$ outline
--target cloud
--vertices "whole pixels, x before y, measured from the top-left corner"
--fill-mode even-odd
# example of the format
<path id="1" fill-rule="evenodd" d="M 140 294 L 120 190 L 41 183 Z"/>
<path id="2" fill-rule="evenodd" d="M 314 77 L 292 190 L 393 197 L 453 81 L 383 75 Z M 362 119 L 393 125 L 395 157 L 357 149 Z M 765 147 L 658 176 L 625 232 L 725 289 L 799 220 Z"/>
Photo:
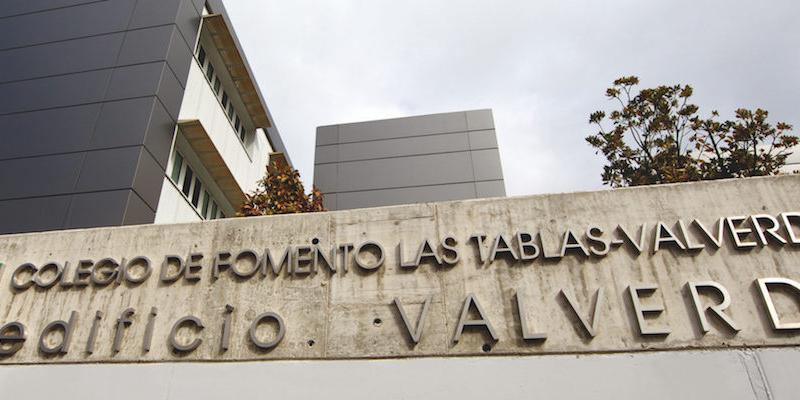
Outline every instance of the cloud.
<path id="1" fill-rule="evenodd" d="M 322 125 L 481 108 L 493 108 L 508 192 L 512 195 L 598 189 L 603 162 L 582 139 L 594 131 L 587 123 L 589 112 L 610 106 L 602 95 L 611 81 L 622 75 L 637 74 L 645 85 L 687 83 L 695 86 L 695 101 L 705 113 L 717 108 L 726 117 L 737 107 L 762 107 L 771 111 L 771 118 L 800 125 L 800 52 L 796 49 L 800 30 L 794 18 L 800 14 L 800 4 L 793 0 L 758 2 L 734 0 L 685 1 L 643 1 L 639 0 L 587 1 L 428 0 L 424 1 L 357 0 L 311 1 L 227 0 L 226 6 L 293 160 L 307 182 L 312 181 L 315 128 Z"/>

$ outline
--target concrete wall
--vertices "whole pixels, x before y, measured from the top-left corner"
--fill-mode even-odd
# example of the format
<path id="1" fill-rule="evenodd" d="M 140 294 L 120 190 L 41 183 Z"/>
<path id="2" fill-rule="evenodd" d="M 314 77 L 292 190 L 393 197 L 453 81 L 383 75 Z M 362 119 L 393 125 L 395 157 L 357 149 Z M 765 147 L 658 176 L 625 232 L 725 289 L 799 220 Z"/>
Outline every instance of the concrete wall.
<path id="1" fill-rule="evenodd" d="M 0 363 L 301 359 L 586 353 L 701 348 L 796 346 L 800 341 L 798 332 L 773 330 L 755 279 L 779 277 L 800 281 L 800 222 L 795 216 L 790 237 L 788 227 L 781 225 L 777 233 L 788 243 L 760 245 L 754 232 L 740 234 L 739 241 L 755 243 L 746 250 L 735 244 L 735 235 L 723 219 L 721 248 L 713 247 L 693 222 L 695 218 L 714 232 L 724 217 L 797 212 L 798 175 L 556 195 L 448 202 L 299 215 L 238 219 L 178 225 L 144 226 L 1 236 L 0 250 L 0 322 L 20 321 L 29 327 L 31 341 L 16 354 Z M 356 266 L 353 254 L 333 256 L 338 273 L 331 273 L 320 264 L 312 274 L 299 271 L 250 275 L 243 278 L 224 268 L 216 279 L 212 271 L 220 252 L 253 249 L 261 256 L 266 248 L 277 258 L 285 248 L 311 244 L 317 238 L 322 252 L 346 243 L 375 241 L 384 245 L 385 263 L 372 272 Z M 65 277 L 69 283 L 80 260 L 131 259 L 143 255 L 152 260 L 153 273 L 142 285 L 112 284 L 15 291 L 11 286 L 13 272 L 28 262 L 40 266 L 50 262 L 69 263 Z M 714 281 L 727 288 L 731 303 L 727 311 L 740 330 L 734 332 L 712 317 L 710 333 L 702 331 L 685 285 L 694 281 Z M 482 232 L 490 238 L 480 247 L 486 252 L 500 233 L 515 247 L 514 232 L 531 231 L 542 249 L 537 259 L 522 262 L 506 257 L 481 261 L 482 256 L 469 237 Z M 74 351 L 44 360 L 36 348 L 36 337 L 50 321 L 68 318 L 72 311 L 79 312 Z M 269 352 L 254 351 L 246 332 L 256 315 L 270 310 L 281 314 L 286 322 L 287 332 L 280 346 Z M 175 355 L 166 340 L 173 322 L 191 313 L 210 327 L 198 334 L 205 344 L 189 354 Z M 573 251 L 560 257 L 561 238 L 568 229 L 586 244 L 588 226 L 601 227 L 605 240 L 619 243 L 608 254 L 584 256 Z M 186 258 L 190 252 L 202 254 L 199 281 L 160 282 L 159 275 L 165 255 L 178 254 Z M 457 342 L 454 335 L 467 295 L 474 294 L 494 328 L 494 339 L 480 330 L 467 332 Z M 438 241 L 447 235 L 454 237 L 461 258 L 452 265 L 439 265 L 428 258 L 415 268 L 403 267 L 427 238 L 437 253 L 443 250 Z M 670 332 L 662 335 L 640 334 L 630 297 L 633 284 L 653 284 L 659 288 L 643 301 L 646 307 L 661 306 L 664 312 L 649 315 L 646 325 Z M 431 297 L 424 336 L 418 345 L 410 344 L 393 299 L 401 299 L 415 322 L 426 299 Z M 116 317 L 126 308 L 136 309 L 136 318 L 119 352 L 111 351 Z M 562 297 L 561 290 L 573 295 L 580 313 L 596 315 L 596 336 L 588 337 Z M 655 252 L 655 227 L 658 220 L 678 235 L 684 247 L 704 246 L 698 251 L 667 245 Z M 228 303 L 235 308 L 232 342 L 228 351 L 219 351 L 219 326 Z M 800 321 L 797 298 L 775 295 L 775 304 L 784 322 Z M 140 350 L 149 308 L 159 308 L 152 351 Z M 107 315 L 97 335 L 97 349 L 92 355 L 83 352 L 95 310 Z M 616 227 L 620 225 L 635 233 L 644 225 L 644 248 L 638 254 Z M 590 311 L 598 289 L 605 291 L 596 313 Z M 548 334 L 546 340 L 528 340 L 526 331 Z M 245 257 L 238 269 L 254 270 Z M 358 257 L 367 262 L 376 255 L 368 252 Z M 704 301 L 713 301 L 713 293 L 704 293 Z M 751 222 L 744 218 L 741 230 Z"/>
<path id="2" fill-rule="evenodd" d="M 505 189 L 491 110 L 480 110 L 318 127 L 315 160 L 314 183 L 325 195 L 325 204 L 328 209 L 337 210 L 438 201 L 505 196 Z"/>
<path id="3" fill-rule="evenodd" d="M 304 398 L 323 395 L 333 398 L 415 398 L 434 395 L 443 398 L 489 396 L 502 399 L 536 395 L 547 398 L 685 399 L 794 399 L 799 388 L 795 370 L 800 360 L 798 329 L 776 329 L 754 280 L 776 276 L 800 282 L 800 215 L 797 211 L 798 176 L 781 176 L 579 193 L 424 204 L 300 215 L 225 220 L 178 225 L 142 226 L 0 236 L 0 324 L 16 321 L 26 324 L 27 340 L 16 354 L 0 359 L 0 391 L 13 397 L 44 398 L 66 391 L 84 398 L 218 398 L 222 396 Z M 217 280 L 211 276 L 216 252 L 271 248 L 276 256 L 284 246 L 309 244 L 316 237 L 321 246 L 376 240 L 387 248 L 386 264 L 371 273 L 350 260 L 334 274 L 319 267 L 314 274 L 291 273 L 243 278 L 224 268 Z M 131 259 L 140 254 L 155 260 L 153 274 L 140 285 L 130 283 L 11 290 L 12 273 L 23 263 L 69 262 L 74 267 L 81 260 L 109 257 Z M 672 243 L 655 252 L 653 231 L 645 229 L 645 248 L 638 254 L 626 240 L 603 256 L 557 255 L 559 232 L 599 226 L 616 242 L 619 224 L 636 234 L 641 223 L 651 227 L 661 220 L 685 248 Z M 480 251 L 461 240 L 476 232 L 512 234 L 519 230 L 537 231 L 542 254 L 528 263 L 505 258 L 481 263 Z M 726 287 L 731 303 L 723 310 L 739 327 L 734 332 L 708 312 L 709 330 L 704 332 L 686 287 L 687 282 L 712 280 Z M 777 215 L 794 211 L 793 225 L 779 227 L 768 242 L 762 245 L 750 218 L 732 229 L 724 219 L 719 249 L 692 223 L 685 229 L 679 223 L 697 220 L 716 232 L 718 218 L 754 215 Z M 425 238 L 435 239 L 450 234 L 459 239 L 460 259 L 449 267 L 428 261 L 408 271 L 397 260 L 413 258 L 415 245 Z M 265 310 L 279 313 L 285 322 L 286 336 L 272 351 L 260 351 L 248 342 L 248 325 Z M 160 260 L 167 254 L 203 253 L 199 281 L 160 282 Z M 69 351 L 49 356 L 36 347 L 47 323 L 67 319 L 72 311 L 78 311 Z M 669 335 L 639 335 L 629 286 L 636 283 L 655 283 L 657 291 L 641 299 L 645 307 L 663 309 L 646 317 L 646 326 L 669 329 Z M 466 296 L 471 293 L 482 303 L 481 316 L 492 322 L 498 340 L 491 340 L 485 328 L 467 329 L 457 343 L 453 339 Z M 587 317 L 598 287 L 606 294 L 596 313 L 596 336 L 589 336 L 558 294 L 565 289 L 577 298 L 578 313 Z M 800 291 L 775 290 L 773 304 L 783 324 L 800 322 Z M 433 295 L 420 343 L 413 345 L 392 299 L 401 299 L 415 326 L 425 297 Z M 206 328 L 175 331 L 180 343 L 202 338 L 199 348 L 189 352 L 175 351 L 167 341 L 173 322 L 186 315 L 198 316 Z M 122 333 L 119 352 L 112 349 L 120 313 L 129 307 L 135 311 Z M 220 348 L 226 305 L 232 305 L 229 349 Z M 152 306 L 157 308 L 150 350 L 142 350 Z M 96 310 L 101 312 L 93 351 L 85 351 Z M 545 340 L 524 340 L 523 319 L 530 330 L 548 334 Z M 62 335 L 42 335 L 47 346 L 58 345 Z M 707 306 L 723 300 L 705 291 L 701 297 Z M 276 333 L 263 325 L 256 334 L 262 341 Z M 401 240 L 410 245 L 403 251 L 393 245 Z"/>
<path id="4" fill-rule="evenodd" d="M 755 284 L 755 278 L 782 277 L 800 281 L 800 221 L 794 218 L 794 243 L 737 247 L 733 232 L 723 226 L 723 244 L 717 249 L 694 228 L 683 231 L 677 221 L 698 220 L 715 230 L 714 220 L 727 216 L 796 212 L 800 176 L 786 176 L 661 186 L 609 191 L 452 202 L 300 215 L 226 220 L 179 225 L 145 226 L 0 236 L 0 325 L 14 320 L 26 323 L 28 340 L 17 354 L 0 360 L 0 392 L 12 398 L 50 398 L 66 391 L 82 398 L 137 398 L 196 399 L 228 397 L 335 398 L 520 398 L 709 399 L 795 399 L 800 388 L 795 371 L 800 359 L 798 330 L 774 330 Z M 682 244 L 703 249 L 683 250 L 675 245 L 653 252 L 653 236 L 646 234 L 646 250 L 639 255 L 626 243 L 602 257 L 569 255 L 551 256 L 524 263 L 505 258 L 482 264 L 463 241 L 460 260 L 448 268 L 425 262 L 414 270 L 402 270 L 392 255 L 377 272 L 362 271 L 351 262 L 347 273 L 281 274 L 277 276 L 237 278 L 228 270 L 212 280 L 212 259 L 216 251 L 252 248 L 278 250 L 290 243 L 305 244 L 317 237 L 322 245 L 375 240 L 384 243 L 390 254 L 400 239 L 408 243 L 450 234 L 460 239 L 474 232 L 511 233 L 523 228 L 545 235 L 565 229 L 581 230 L 590 225 L 634 227 L 660 220 L 676 232 Z M 43 263 L 145 255 L 158 262 L 165 254 L 204 253 L 200 281 L 168 283 L 158 281 L 159 268 L 141 285 L 33 288 L 17 293 L 9 287 L 12 272 L 24 262 Z M 741 330 L 732 332 L 710 314 L 710 332 L 703 332 L 686 290 L 686 281 L 714 280 L 728 288 L 731 304 L 725 309 Z M 649 307 L 663 303 L 664 312 L 648 315 L 647 324 L 670 328 L 669 336 L 638 336 L 627 289 L 634 282 L 657 283 L 659 290 L 642 301 Z M 286 324 L 286 337 L 273 351 L 261 352 L 247 344 L 247 325 L 264 310 L 280 313 Z M 79 312 L 69 352 L 49 357 L 35 348 L 45 324 L 68 317 L 71 310 Z M 466 294 L 475 293 L 500 339 L 493 343 L 481 329 L 468 329 L 456 344 L 451 339 Z M 586 312 L 597 287 L 606 290 L 594 339 L 581 332 L 580 323 L 557 298 L 562 288 L 576 295 L 581 313 Z M 190 313 L 205 322 L 204 330 L 178 332 L 179 340 L 204 339 L 197 351 L 183 354 L 170 349 L 166 341 L 172 322 Z M 414 322 L 420 313 L 422 299 L 434 295 L 422 340 L 416 346 L 409 342 L 392 299 L 401 298 Z M 800 321 L 797 293 L 775 291 L 775 304 L 784 324 Z M 120 312 L 129 307 L 135 310 L 117 353 L 111 349 Z M 222 352 L 219 347 L 225 304 L 233 305 L 230 349 Z M 103 312 L 92 354 L 84 350 L 95 309 Z M 151 307 L 158 307 L 151 350 L 141 350 Z M 522 340 L 520 318 L 525 318 L 534 330 L 548 333 L 546 340 Z M 742 233 L 739 241 L 759 243 L 758 234 Z M 526 298 L 527 306 L 515 309 L 514 292 Z M 44 339 L 49 346 L 59 342 L 58 335 Z M 784 226 L 776 234 L 792 239 Z M 703 296 L 709 306 L 721 300 Z"/>
<path id="5" fill-rule="evenodd" d="M 21 232 L 153 222 L 160 194 L 200 20 L 203 0 L 119 0 L 99 1 L 77 0 L 3 2 L 0 18 L 0 144 L 0 233 Z"/>

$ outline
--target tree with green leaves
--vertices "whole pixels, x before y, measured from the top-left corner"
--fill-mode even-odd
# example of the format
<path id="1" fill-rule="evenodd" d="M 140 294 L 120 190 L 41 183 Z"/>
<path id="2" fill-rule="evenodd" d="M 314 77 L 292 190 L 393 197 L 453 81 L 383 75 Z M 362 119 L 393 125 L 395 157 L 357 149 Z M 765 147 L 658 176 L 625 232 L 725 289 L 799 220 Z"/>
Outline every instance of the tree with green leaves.
<path id="1" fill-rule="evenodd" d="M 306 194 L 298 169 L 294 169 L 280 157 L 273 158 L 267 167 L 266 175 L 259 181 L 257 189 L 252 193 L 247 195 L 247 199 L 241 207 L 238 216 L 258 216 L 283 214 L 317 212 L 326 211 L 323 204 L 323 195 L 315 186 L 310 194 Z"/>
<path id="2" fill-rule="evenodd" d="M 736 109 L 734 120 L 718 121 L 719 113 L 714 110 L 709 118 L 701 118 L 698 106 L 690 102 L 694 89 L 688 85 L 661 86 L 634 91 L 640 80 L 634 76 L 619 78 L 606 92 L 606 97 L 615 102 L 619 107 L 611 112 L 597 111 L 590 115 L 589 122 L 598 127 L 598 131 L 585 140 L 607 159 L 602 175 L 603 182 L 613 187 L 618 187 L 778 174 L 798 141 L 797 136 L 791 135 L 792 126 L 782 122 L 773 125 L 767 122 L 768 111 L 760 110 Z"/>

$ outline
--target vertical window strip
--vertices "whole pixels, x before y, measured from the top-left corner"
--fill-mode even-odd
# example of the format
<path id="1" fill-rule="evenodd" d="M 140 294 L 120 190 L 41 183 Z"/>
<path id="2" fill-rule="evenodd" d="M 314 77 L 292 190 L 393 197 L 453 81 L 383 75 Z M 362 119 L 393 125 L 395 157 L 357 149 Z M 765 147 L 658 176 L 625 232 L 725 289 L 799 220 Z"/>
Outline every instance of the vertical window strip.
<path id="1" fill-rule="evenodd" d="M 202 205 L 201 214 L 204 219 L 207 219 L 208 209 L 209 208 L 210 194 L 206 191 L 204 191 Z"/>
<path id="2" fill-rule="evenodd" d="M 183 164 L 183 158 L 181 154 L 176 151 L 173 160 L 173 164 L 171 176 L 172 181 L 177 185 L 179 182 L 182 168 Z"/>
<path id="3" fill-rule="evenodd" d="M 212 202 L 212 205 L 211 212 L 208 219 L 216 219 L 216 216 L 218 211 L 218 207 L 216 202 Z"/>
<path id="4" fill-rule="evenodd" d="M 191 168 L 187 166 L 186 169 L 183 180 L 182 191 L 184 195 L 188 197 L 191 191 L 191 187 L 194 175 L 194 174 Z"/>
<path id="5" fill-rule="evenodd" d="M 202 185 L 199 179 L 199 177 L 195 177 L 194 186 L 191 202 L 195 208 L 199 208 L 200 195 L 202 192 Z"/>

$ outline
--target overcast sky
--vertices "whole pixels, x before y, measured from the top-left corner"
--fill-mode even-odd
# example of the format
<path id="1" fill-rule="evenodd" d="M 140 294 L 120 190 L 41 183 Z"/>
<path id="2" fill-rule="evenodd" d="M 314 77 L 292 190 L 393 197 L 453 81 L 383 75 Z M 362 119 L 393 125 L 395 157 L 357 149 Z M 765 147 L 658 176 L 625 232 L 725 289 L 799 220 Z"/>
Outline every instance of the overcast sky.
<path id="1" fill-rule="evenodd" d="M 771 120 L 800 124 L 800 0 L 690 0 L 607 0 L 603 1 L 535 0 L 290 0 L 225 0 L 228 11 L 292 159 L 309 187 L 312 181 L 316 126 L 442 112 L 493 108 L 508 195 L 578 191 L 602 188 L 600 177 L 603 162 L 583 140 L 593 129 L 587 123 L 589 112 L 611 106 L 604 97 L 605 88 L 620 75 L 639 75 L 643 85 L 687 83 L 695 87 L 695 101 L 705 113 L 717 108 L 726 118 L 738 107 L 761 107 L 771 111 Z"/>

